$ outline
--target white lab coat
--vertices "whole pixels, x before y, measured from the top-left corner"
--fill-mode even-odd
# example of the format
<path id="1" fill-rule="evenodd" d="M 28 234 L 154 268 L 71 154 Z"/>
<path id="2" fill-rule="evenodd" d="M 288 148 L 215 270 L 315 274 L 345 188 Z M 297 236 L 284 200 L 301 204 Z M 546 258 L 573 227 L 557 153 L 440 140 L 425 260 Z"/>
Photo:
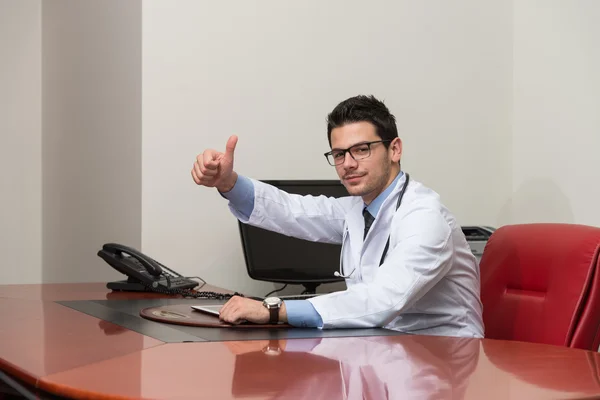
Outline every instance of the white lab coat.
<path id="1" fill-rule="evenodd" d="M 394 189 L 384 202 L 363 243 L 364 222 L 362 214 L 364 203 L 360 197 L 329 198 L 324 196 L 303 196 L 290 194 L 253 179 L 255 195 L 254 209 L 248 220 L 231 206 L 231 211 L 243 222 L 290 236 L 312 241 L 342 244 L 343 275 L 351 275 L 346 280 L 347 290 L 316 297 L 309 300 L 323 319 L 323 329 L 334 328 L 382 327 L 409 333 L 469 337 L 483 337 L 482 306 L 479 298 L 480 286 L 478 265 L 462 232 L 454 217 L 441 203 L 438 194 L 411 178 L 399 209 L 396 211 L 397 198 L 407 177 L 405 173 L 398 181 Z M 384 263 L 378 266 L 389 234 L 390 244 Z"/>
<path id="2" fill-rule="evenodd" d="M 437 338 L 433 341 L 421 336 L 407 338 L 391 337 L 349 337 L 323 340 L 308 354 L 338 361 L 338 366 L 325 363 L 322 359 L 314 359 L 320 367 L 319 373 L 308 377 L 290 375 L 286 388 L 271 398 L 276 399 L 314 400 L 319 399 L 419 399 L 464 399 L 469 385 L 469 378 L 477 367 L 481 344 L 479 340 L 460 338 Z M 283 356 L 290 356 L 290 352 L 285 352 Z"/>

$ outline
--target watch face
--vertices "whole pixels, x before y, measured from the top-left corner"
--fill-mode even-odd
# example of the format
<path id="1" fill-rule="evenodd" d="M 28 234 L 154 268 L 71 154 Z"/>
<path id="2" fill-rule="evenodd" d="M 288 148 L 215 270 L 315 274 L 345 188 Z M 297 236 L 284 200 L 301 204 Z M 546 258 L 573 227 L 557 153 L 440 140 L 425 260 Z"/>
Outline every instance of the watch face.
<path id="1" fill-rule="evenodd" d="M 270 297 L 263 300 L 266 305 L 269 306 L 276 306 L 281 304 L 282 302 L 282 300 L 277 297 Z"/>
<path id="2" fill-rule="evenodd" d="M 263 349 L 263 353 L 269 356 L 276 356 L 281 354 L 282 352 L 281 348 L 277 346 L 271 346 L 269 345 L 264 348 Z"/>

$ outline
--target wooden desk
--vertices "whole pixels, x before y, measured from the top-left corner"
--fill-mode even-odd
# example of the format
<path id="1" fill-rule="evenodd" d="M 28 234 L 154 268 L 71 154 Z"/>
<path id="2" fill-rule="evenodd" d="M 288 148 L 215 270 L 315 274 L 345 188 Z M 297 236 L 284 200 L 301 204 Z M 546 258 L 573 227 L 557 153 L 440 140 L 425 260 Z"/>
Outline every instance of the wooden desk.
<path id="1" fill-rule="evenodd" d="M 0 286 L 0 369 L 30 385 L 51 393 L 75 398 L 114 399 L 144 398 L 271 399 L 415 398 L 488 399 L 535 399 L 586 398 L 600 395 L 599 358 L 597 353 L 545 345 L 488 340 L 416 336 L 387 336 L 284 340 L 271 343 L 259 340 L 219 342 L 165 343 L 55 303 L 60 300 L 155 297 L 161 295 L 151 294 L 111 293 L 99 284 L 64 284 Z M 219 290 L 206 287 L 202 290 Z"/>

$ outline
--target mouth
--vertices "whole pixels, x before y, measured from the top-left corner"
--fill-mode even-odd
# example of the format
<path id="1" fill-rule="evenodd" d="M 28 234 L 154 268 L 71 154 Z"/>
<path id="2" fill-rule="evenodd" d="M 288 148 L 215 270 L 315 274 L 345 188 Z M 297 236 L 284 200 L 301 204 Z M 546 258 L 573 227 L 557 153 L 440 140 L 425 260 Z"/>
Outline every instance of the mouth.
<path id="1" fill-rule="evenodd" d="M 345 176 L 344 179 L 346 182 L 353 183 L 357 182 L 365 175 L 347 175 L 349 176 Z"/>

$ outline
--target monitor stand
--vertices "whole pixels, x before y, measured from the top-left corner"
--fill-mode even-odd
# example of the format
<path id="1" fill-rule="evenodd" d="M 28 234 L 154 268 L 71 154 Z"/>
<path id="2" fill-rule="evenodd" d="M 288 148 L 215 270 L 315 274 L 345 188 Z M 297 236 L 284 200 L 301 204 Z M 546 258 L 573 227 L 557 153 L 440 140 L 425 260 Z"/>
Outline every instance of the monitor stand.
<path id="1" fill-rule="evenodd" d="M 301 285 L 303 285 L 305 289 L 301 294 L 316 294 L 316 289 L 319 285 L 320 287 L 320 283 L 304 283 Z"/>

